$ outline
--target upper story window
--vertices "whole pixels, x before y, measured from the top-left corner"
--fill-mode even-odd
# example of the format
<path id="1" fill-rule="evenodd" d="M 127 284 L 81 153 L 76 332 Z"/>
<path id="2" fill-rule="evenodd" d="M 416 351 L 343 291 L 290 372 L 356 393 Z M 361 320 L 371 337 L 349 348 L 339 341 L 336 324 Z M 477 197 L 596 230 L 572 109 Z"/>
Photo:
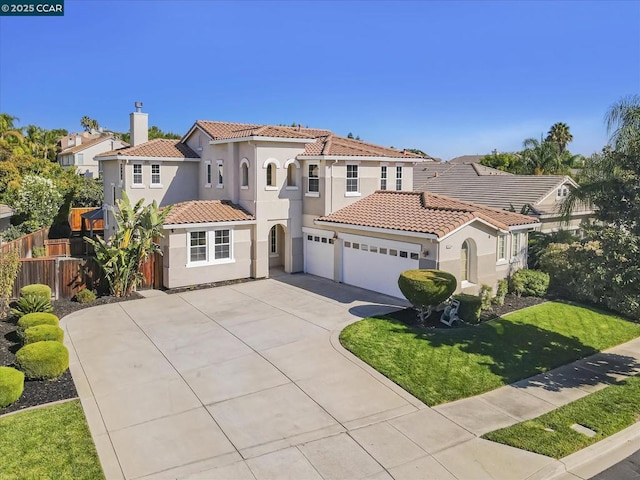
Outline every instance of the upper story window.
<path id="1" fill-rule="evenodd" d="M 206 186 L 211 186 L 212 182 L 212 166 L 211 161 L 207 161 L 205 165 L 206 171 Z"/>
<path id="2" fill-rule="evenodd" d="M 497 259 L 498 261 L 507 259 L 506 258 L 506 235 L 498 235 L 497 240 Z"/>
<path id="3" fill-rule="evenodd" d="M 388 175 L 387 166 L 381 166 L 380 181 L 380 189 L 383 190 L 387 190 L 387 181 Z"/>
<path id="4" fill-rule="evenodd" d="M 249 175 L 248 164 L 244 161 L 241 166 L 241 187 L 248 188 L 249 184 Z"/>
<path id="5" fill-rule="evenodd" d="M 319 166 L 316 164 L 310 164 L 308 167 L 308 185 L 307 191 L 310 193 L 319 193 Z"/>
<path id="6" fill-rule="evenodd" d="M 217 164 L 217 188 L 222 188 L 224 184 L 224 168 L 223 161 L 218 159 Z"/>
<path id="7" fill-rule="evenodd" d="M 161 183 L 160 164 L 151 164 L 151 185 L 159 186 Z"/>
<path id="8" fill-rule="evenodd" d="M 358 165 L 347 165 L 346 192 L 359 192 L 358 185 Z"/>
<path id="9" fill-rule="evenodd" d="M 403 167 L 401 166 L 396 166 L 396 184 L 395 188 L 398 192 L 402 190 L 402 181 Z"/>
<path id="10" fill-rule="evenodd" d="M 295 187 L 296 185 L 296 166 L 294 163 L 290 163 L 287 167 L 287 186 L 290 187 Z"/>
<path id="11" fill-rule="evenodd" d="M 133 185 L 143 185 L 142 166 L 142 164 L 136 163 L 138 164 L 133 164 L 133 179 L 132 181 Z"/>
<path id="12" fill-rule="evenodd" d="M 567 197 L 569 192 L 569 190 L 567 186 L 563 186 L 557 189 L 557 199 L 561 199 Z"/>
<path id="13" fill-rule="evenodd" d="M 266 172 L 266 182 L 267 186 L 270 186 L 275 187 L 276 185 L 276 181 L 275 168 L 274 164 L 270 163 L 267 165 Z"/>

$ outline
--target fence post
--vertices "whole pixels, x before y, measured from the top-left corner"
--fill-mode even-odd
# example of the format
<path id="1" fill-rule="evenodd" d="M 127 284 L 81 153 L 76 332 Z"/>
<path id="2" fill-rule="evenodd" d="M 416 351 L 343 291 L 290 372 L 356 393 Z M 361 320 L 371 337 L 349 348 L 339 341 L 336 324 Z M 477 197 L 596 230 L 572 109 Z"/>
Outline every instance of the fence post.
<path id="1" fill-rule="evenodd" d="M 59 298 L 59 294 L 60 272 L 60 258 L 56 256 L 55 261 L 55 273 L 54 277 L 55 293 L 55 299 L 58 300 Z"/>

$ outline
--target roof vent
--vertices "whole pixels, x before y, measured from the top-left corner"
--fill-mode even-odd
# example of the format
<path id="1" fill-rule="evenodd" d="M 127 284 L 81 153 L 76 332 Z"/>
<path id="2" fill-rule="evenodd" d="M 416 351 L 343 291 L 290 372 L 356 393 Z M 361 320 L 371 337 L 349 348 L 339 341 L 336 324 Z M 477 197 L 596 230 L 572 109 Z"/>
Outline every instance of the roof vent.
<path id="1" fill-rule="evenodd" d="M 143 104 L 141 101 L 136 101 L 135 104 L 136 112 L 141 112 L 141 111 Z"/>

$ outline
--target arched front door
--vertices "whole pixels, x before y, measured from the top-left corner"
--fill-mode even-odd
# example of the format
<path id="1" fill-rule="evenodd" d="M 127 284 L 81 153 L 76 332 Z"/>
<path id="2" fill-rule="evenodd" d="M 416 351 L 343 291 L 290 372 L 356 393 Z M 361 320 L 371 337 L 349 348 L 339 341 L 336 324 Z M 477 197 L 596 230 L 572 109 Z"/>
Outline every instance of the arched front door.
<path id="1" fill-rule="evenodd" d="M 284 269 L 285 249 L 285 229 L 280 225 L 275 225 L 270 229 L 268 241 L 269 267 L 271 269 Z"/>

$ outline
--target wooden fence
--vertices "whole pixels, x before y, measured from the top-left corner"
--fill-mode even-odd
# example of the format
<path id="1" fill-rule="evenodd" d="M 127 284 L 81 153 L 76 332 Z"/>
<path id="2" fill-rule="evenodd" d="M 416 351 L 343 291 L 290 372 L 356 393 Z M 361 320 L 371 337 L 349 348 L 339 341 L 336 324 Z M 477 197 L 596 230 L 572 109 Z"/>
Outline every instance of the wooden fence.
<path id="1" fill-rule="evenodd" d="M 87 288 L 101 290 L 108 290 L 108 286 L 102 275 L 101 269 L 93 257 L 80 258 L 68 257 L 45 257 L 43 258 L 24 258 L 21 262 L 21 268 L 14 286 L 13 296 L 17 298 L 21 287 L 35 283 L 43 283 L 51 287 L 54 298 L 72 298 L 80 289 Z M 157 254 L 150 257 L 143 267 L 144 278 L 142 284 L 137 288 L 142 289 L 162 288 L 162 256 Z"/>
<path id="2" fill-rule="evenodd" d="M 97 209 L 97 207 L 77 207 L 71 209 L 69 220 L 70 225 L 73 232 L 81 232 L 83 229 L 83 220 L 81 216 L 82 214 L 93 211 Z M 94 230 L 104 230 L 104 221 L 101 219 L 95 221 L 94 226 Z M 86 229 L 87 233 L 89 229 L 88 223 Z"/>
<path id="3" fill-rule="evenodd" d="M 12 241 L 4 243 L 0 246 L 0 252 L 5 253 L 11 249 L 16 248 L 20 257 L 23 258 L 30 258 L 34 247 L 44 247 L 46 238 L 48 238 L 49 228 L 47 227 L 40 230 L 18 238 Z"/>

